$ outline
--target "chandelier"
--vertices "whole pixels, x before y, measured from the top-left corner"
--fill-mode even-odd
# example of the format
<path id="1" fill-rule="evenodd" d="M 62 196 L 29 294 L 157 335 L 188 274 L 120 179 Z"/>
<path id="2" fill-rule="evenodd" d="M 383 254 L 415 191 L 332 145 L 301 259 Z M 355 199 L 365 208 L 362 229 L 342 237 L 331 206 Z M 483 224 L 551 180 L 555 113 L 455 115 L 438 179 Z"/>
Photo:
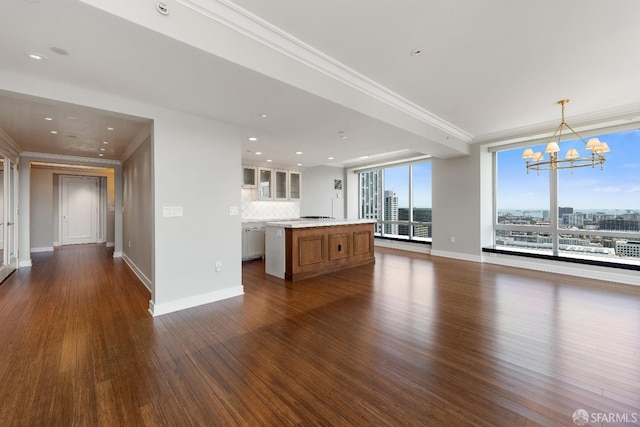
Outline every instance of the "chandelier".
<path id="1" fill-rule="evenodd" d="M 544 152 L 535 152 L 530 148 L 525 149 L 522 156 L 526 161 L 527 174 L 531 170 L 539 171 L 544 170 L 571 169 L 582 167 L 595 167 L 598 163 L 602 171 L 605 160 L 605 153 L 610 152 L 610 149 L 607 143 L 599 141 L 599 138 L 592 138 L 586 141 L 565 121 L 565 104 L 569 102 L 569 99 L 564 99 L 557 102 L 562 107 L 562 120 L 545 148 Z M 560 151 L 559 144 L 562 138 L 564 129 L 566 128 L 585 144 L 585 149 L 591 151 L 591 156 L 581 157 L 576 148 L 570 148 L 566 153 L 564 159 L 560 159 L 558 155 Z M 549 155 L 546 159 L 544 153 Z"/>

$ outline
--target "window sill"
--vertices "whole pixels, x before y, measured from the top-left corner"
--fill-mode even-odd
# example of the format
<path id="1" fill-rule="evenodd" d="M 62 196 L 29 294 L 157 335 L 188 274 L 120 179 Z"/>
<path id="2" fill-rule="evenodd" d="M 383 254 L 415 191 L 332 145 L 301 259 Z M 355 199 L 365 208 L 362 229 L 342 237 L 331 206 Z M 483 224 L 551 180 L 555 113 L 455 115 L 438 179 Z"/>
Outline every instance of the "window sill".
<path id="1" fill-rule="evenodd" d="M 586 265 L 621 269 L 635 271 L 640 271 L 640 264 L 633 264 L 597 259 L 592 259 L 578 258 L 562 255 L 554 255 L 550 253 L 542 253 L 526 252 L 493 247 L 484 247 L 482 252 L 522 257 L 565 262 Z"/>

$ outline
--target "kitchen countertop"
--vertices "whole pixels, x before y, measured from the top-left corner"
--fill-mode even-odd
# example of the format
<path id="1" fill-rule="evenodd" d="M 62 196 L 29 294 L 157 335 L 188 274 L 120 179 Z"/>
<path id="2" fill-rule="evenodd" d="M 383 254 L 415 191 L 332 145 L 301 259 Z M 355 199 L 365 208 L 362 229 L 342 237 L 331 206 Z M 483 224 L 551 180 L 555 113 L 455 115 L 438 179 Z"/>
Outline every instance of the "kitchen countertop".
<path id="1" fill-rule="evenodd" d="M 289 228 L 302 228 L 317 227 L 332 226 L 374 223 L 377 221 L 373 219 L 298 219 L 296 220 L 270 221 L 266 221 L 266 226 Z"/>

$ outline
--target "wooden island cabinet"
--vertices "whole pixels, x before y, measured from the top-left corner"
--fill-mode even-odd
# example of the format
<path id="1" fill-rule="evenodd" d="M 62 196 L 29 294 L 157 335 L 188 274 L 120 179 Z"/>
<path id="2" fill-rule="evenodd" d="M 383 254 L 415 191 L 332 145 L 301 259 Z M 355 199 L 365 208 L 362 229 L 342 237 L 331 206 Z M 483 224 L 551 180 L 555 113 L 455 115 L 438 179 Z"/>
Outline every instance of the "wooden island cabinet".
<path id="1" fill-rule="evenodd" d="M 267 223 L 266 232 L 265 268 L 267 274 L 293 281 L 300 280 L 344 269 L 375 262 L 374 249 L 374 220 L 296 220 L 272 222 Z"/>

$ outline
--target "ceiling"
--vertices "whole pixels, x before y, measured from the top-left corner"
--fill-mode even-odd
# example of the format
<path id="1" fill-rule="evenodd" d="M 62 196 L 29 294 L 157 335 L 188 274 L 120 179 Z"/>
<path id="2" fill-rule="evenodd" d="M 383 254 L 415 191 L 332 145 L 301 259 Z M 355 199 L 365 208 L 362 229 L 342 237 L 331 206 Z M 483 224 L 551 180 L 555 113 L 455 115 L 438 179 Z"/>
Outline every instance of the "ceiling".
<path id="1" fill-rule="evenodd" d="M 89 89 L 160 107 L 208 117 L 242 128 L 243 162 L 306 167 L 320 165 L 349 166 L 422 155 L 447 158 L 466 154 L 470 143 L 503 140 L 551 130 L 559 121 L 558 99 L 571 98 L 566 114 L 569 122 L 640 120 L 640 57 L 638 53 L 640 1 L 628 0 L 605 2 L 598 0 L 540 0 L 535 2 L 447 0 L 406 0 L 392 7 L 379 0 L 336 1 L 190 0 L 164 1 L 170 14 L 162 16 L 156 9 L 156 1 L 96 0 L 10 0 L 0 17 L 0 73 Z M 118 160 L 150 120 L 41 98 L 37 86 L 28 93 L 17 93 L 0 78 L 0 129 L 24 151 Z M 37 52 L 48 57 L 41 62 L 28 58 L 25 52 Z"/>

